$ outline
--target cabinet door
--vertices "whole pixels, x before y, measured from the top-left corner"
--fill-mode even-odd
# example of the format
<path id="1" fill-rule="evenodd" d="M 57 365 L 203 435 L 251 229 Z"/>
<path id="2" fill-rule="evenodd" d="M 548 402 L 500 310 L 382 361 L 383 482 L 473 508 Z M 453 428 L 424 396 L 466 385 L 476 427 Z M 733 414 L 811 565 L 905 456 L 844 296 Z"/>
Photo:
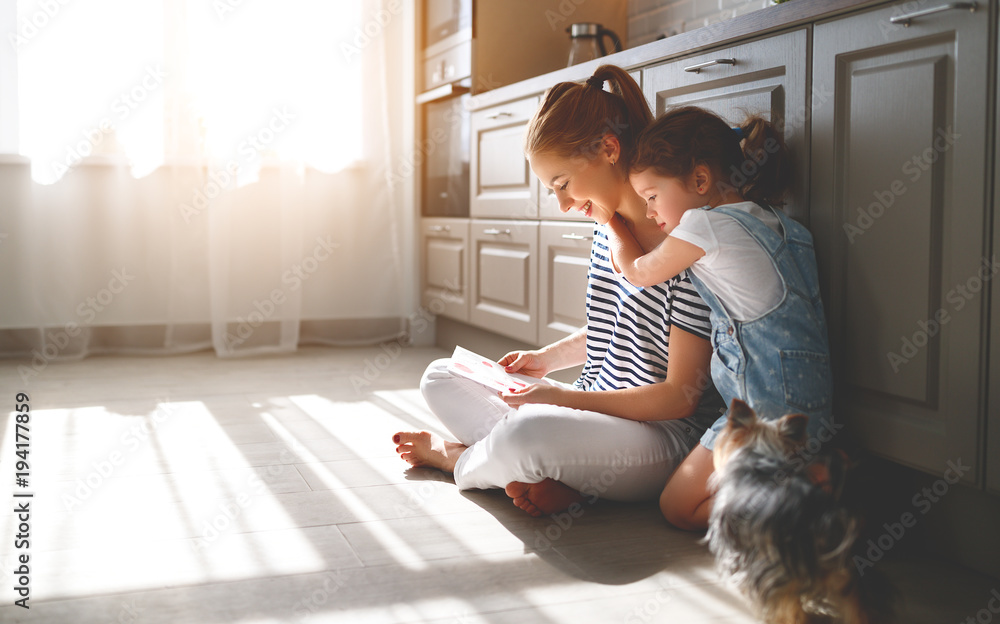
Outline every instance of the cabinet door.
<path id="1" fill-rule="evenodd" d="M 467 322 L 469 318 L 468 277 L 469 271 L 469 219 L 424 218 L 422 222 L 422 249 L 423 253 L 422 306 L 434 314 L 445 316 Z"/>
<path id="2" fill-rule="evenodd" d="M 472 179 L 470 214 L 475 217 L 538 218 L 538 183 L 529 166 L 523 149 L 526 126 L 537 107 L 538 97 L 530 97 L 525 99 L 473 112 L 471 121 L 472 141 L 471 167 Z"/>
<path id="3" fill-rule="evenodd" d="M 838 414 L 844 416 L 851 431 L 874 453 L 939 475 L 951 460 L 976 467 L 963 480 L 978 483 L 981 467 L 978 432 L 982 416 L 981 364 L 983 357 L 983 272 L 989 265 L 984 252 L 986 224 L 987 89 L 988 11 L 945 11 L 914 19 L 907 28 L 889 21 L 908 11 L 905 3 L 817 25 L 814 31 L 814 90 L 834 93 L 825 101 L 813 100 L 811 214 L 825 290 L 834 359 Z"/>
<path id="4" fill-rule="evenodd" d="M 1000 494 L 1000 282 L 1000 274 L 993 274 L 990 290 L 992 294 L 990 306 L 989 331 L 991 337 L 989 359 L 988 395 L 986 464 L 986 487 L 993 493 Z M 1000 219 L 997 214 L 994 200 L 992 208 L 993 232 L 991 260 L 996 261 L 1000 253 Z M 995 198 L 1000 188 L 1000 160 L 995 155 L 995 148 L 1000 145 L 1000 125 L 995 124 L 994 148 L 993 191 Z M 997 93 L 1000 94 L 1000 82 L 997 82 Z M 1000 63 L 997 70 L 1000 76 Z"/>
<path id="5" fill-rule="evenodd" d="M 539 286 L 539 314 L 538 343 L 549 344 L 561 339 L 574 332 L 586 324 L 586 292 L 594 227 L 593 223 L 561 223 L 541 222 L 539 233 L 539 256 L 541 263 Z"/>
<path id="6" fill-rule="evenodd" d="M 786 213 L 804 223 L 809 223 L 807 206 L 809 165 L 809 137 L 807 105 L 808 35 L 804 29 L 686 58 L 643 70 L 642 83 L 645 96 L 657 116 L 669 108 L 691 105 L 711 110 L 735 126 L 748 114 L 758 114 L 778 125 L 790 150 L 794 169 L 793 181 L 785 209 Z M 742 173 L 733 172 L 731 183 L 740 187 Z"/>
<path id="7" fill-rule="evenodd" d="M 480 327 L 533 344 L 537 344 L 537 322 L 538 222 L 472 219 L 471 224 L 472 261 L 470 322 Z"/>

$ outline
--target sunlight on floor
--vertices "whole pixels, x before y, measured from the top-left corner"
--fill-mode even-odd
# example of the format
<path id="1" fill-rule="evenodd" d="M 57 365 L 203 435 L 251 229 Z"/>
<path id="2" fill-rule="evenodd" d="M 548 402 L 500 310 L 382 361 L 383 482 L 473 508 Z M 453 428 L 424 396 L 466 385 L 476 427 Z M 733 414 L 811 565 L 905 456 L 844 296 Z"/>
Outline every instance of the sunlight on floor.
<path id="1" fill-rule="evenodd" d="M 412 550 L 407 544 L 381 523 L 379 516 L 349 490 L 332 472 L 324 470 L 319 475 L 331 490 L 337 490 L 337 494 L 359 521 L 372 523 L 375 536 L 389 552 L 398 554 L 398 563 L 416 571 L 424 570 L 427 566 Z M 260 415 L 271 427 L 279 438 L 285 442 L 302 463 L 320 463 L 318 458 L 314 455 L 278 421 L 270 414 L 264 412 Z M 314 395 L 306 397 L 290 397 L 293 403 L 300 406 L 308 413 L 313 410 L 335 407 L 321 405 L 324 400 Z"/>

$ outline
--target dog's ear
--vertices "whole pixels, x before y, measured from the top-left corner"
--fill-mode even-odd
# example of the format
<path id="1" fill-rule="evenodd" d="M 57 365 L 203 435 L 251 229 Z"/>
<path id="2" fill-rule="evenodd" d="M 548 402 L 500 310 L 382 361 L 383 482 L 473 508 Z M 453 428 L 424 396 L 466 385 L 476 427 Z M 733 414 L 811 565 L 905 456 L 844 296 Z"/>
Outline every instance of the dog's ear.
<path id="1" fill-rule="evenodd" d="M 755 413 L 751 407 L 740 399 L 733 399 L 728 414 L 728 422 L 730 429 L 735 430 L 750 428 L 755 425 L 757 418 Z"/>
<path id="2" fill-rule="evenodd" d="M 782 417 L 778 423 L 778 429 L 782 437 L 787 440 L 797 443 L 805 443 L 806 439 L 808 421 L 808 417 L 804 414 L 790 414 Z"/>
<path id="3" fill-rule="evenodd" d="M 832 477 L 829 464 L 822 461 L 818 461 L 810 464 L 806 467 L 806 473 L 810 482 L 824 491 L 829 494 L 833 494 L 834 484 L 832 481 Z"/>

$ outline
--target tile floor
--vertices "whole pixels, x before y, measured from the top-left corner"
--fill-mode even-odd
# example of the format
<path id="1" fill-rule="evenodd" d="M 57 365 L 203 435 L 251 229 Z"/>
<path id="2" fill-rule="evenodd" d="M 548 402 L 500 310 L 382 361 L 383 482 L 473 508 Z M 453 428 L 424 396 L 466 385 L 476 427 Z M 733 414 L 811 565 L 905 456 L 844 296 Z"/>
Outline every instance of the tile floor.
<path id="1" fill-rule="evenodd" d="M 743 600 L 718 577 L 700 537 L 667 527 L 654 504 L 596 504 L 579 515 L 533 519 L 512 506 L 502 491 L 459 492 L 447 476 L 428 470 L 409 470 L 395 455 L 389 436 L 399 429 L 422 428 L 444 433 L 415 388 L 426 363 L 447 353 L 434 349 L 405 349 L 387 363 L 379 348 L 312 348 L 291 355 L 225 360 L 208 353 L 158 358 L 102 357 L 50 365 L 24 385 L 15 361 L 0 361 L 0 501 L 0 622 L 101 623 L 429 622 L 462 624 L 596 622 L 755 623 Z M 907 600 L 903 623 L 957 623 L 985 608 L 999 582 L 933 560 L 883 561 Z M 17 391 L 30 393 L 30 484 L 26 489 L 14 487 L 16 430 L 12 412 Z M 30 550 L 18 549 L 14 491 L 30 491 Z M 29 553 L 30 610 L 15 606 L 18 556 Z"/>

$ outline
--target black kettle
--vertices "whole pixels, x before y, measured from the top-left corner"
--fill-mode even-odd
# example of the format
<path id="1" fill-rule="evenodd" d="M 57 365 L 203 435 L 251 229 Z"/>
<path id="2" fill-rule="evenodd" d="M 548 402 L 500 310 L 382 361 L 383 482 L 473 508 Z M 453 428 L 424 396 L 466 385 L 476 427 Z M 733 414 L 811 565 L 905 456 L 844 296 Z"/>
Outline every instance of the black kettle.
<path id="1" fill-rule="evenodd" d="M 613 53 L 623 50 L 620 38 L 612 31 L 596 23 L 575 23 L 566 28 L 566 32 L 570 34 L 571 42 L 568 66 L 570 66 L 604 56 L 608 54 L 607 50 L 604 45 L 604 37 L 609 37 L 614 45 Z"/>

